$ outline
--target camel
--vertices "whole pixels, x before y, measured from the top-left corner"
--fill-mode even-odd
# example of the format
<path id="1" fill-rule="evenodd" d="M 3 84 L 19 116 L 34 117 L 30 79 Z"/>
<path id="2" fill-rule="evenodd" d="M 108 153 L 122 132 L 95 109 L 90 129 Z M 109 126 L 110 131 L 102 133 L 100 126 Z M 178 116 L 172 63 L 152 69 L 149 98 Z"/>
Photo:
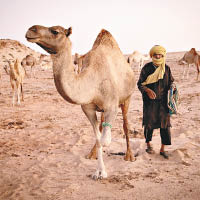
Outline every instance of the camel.
<path id="1" fill-rule="evenodd" d="M 17 89 L 17 104 L 20 105 L 20 93 L 21 95 L 22 101 L 24 101 L 23 88 L 23 83 L 25 75 L 25 70 L 21 65 L 21 64 L 17 58 L 14 63 L 14 65 L 12 62 L 8 61 L 10 68 L 9 73 L 10 77 L 10 81 L 12 89 L 13 94 L 12 103 L 13 107 L 15 104 L 15 93 Z"/>
<path id="2" fill-rule="evenodd" d="M 38 66 L 39 64 L 43 70 L 47 70 L 52 64 L 51 59 L 48 55 L 42 54 L 41 54 L 38 63 L 37 61 Z"/>
<path id="3" fill-rule="evenodd" d="M 33 69 L 37 64 L 36 58 L 32 55 L 28 55 L 22 59 L 21 64 L 24 68 L 25 70 L 26 68 L 26 66 L 30 66 L 31 68 L 31 76 L 32 74 L 32 70 L 33 72 L 34 78 L 35 76 L 35 71 Z"/>
<path id="4" fill-rule="evenodd" d="M 186 78 L 188 79 L 189 77 L 189 69 L 191 64 L 197 65 L 196 66 L 197 70 L 197 80 L 198 82 L 198 77 L 200 72 L 199 68 L 200 64 L 200 55 L 196 52 L 195 48 L 191 48 L 191 50 L 190 51 L 185 53 L 183 57 L 184 58 L 181 58 L 178 62 L 179 65 L 187 64 L 188 66 L 187 74 Z M 186 69 L 185 71 L 185 67 L 184 66 L 184 70 L 183 74 L 182 79 L 184 79 Z"/>
<path id="5" fill-rule="evenodd" d="M 140 71 L 143 66 L 145 60 L 149 60 L 150 58 L 150 56 L 148 55 L 146 56 L 137 51 L 135 51 L 130 55 L 129 56 L 127 61 L 130 63 L 131 67 L 133 63 L 138 63 L 138 72 Z"/>
<path id="6" fill-rule="evenodd" d="M 35 78 L 35 73 L 34 69 L 37 65 L 41 65 L 42 69 L 47 69 L 47 64 L 49 64 L 50 60 L 49 60 L 47 55 L 41 54 L 39 60 L 35 60 L 37 59 L 32 55 L 27 55 L 27 56 L 23 58 L 21 63 L 25 70 L 26 68 L 26 66 L 30 66 L 31 68 L 31 76 L 33 71 L 33 75 Z"/>
<path id="7" fill-rule="evenodd" d="M 78 74 L 85 69 L 83 68 L 87 66 L 87 64 L 85 60 L 84 60 L 86 56 L 87 55 L 83 55 L 81 56 L 77 53 L 75 53 L 74 60 L 74 64 L 78 66 L 79 67 L 75 68 L 75 70 Z"/>
<path id="8" fill-rule="evenodd" d="M 66 29 L 60 26 L 46 27 L 38 25 L 34 25 L 28 29 L 26 36 L 27 40 L 37 44 L 49 53 L 50 53 L 53 61 L 53 67 L 54 81 L 58 92 L 64 99 L 70 103 L 80 105 L 84 113 L 92 125 L 96 140 L 96 145 L 98 156 L 98 164 L 97 169 L 92 177 L 94 179 L 106 178 L 107 174 L 103 159 L 103 146 L 108 146 L 111 142 L 111 128 L 118 112 L 118 107 L 121 107 L 124 120 L 123 126 L 124 128 L 127 140 L 127 145 L 126 160 L 132 160 L 133 158 L 129 143 L 128 124 L 127 114 L 131 96 L 133 93 L 136 83 L 135 77 L 133 72 L 126 60 L 113 36 L 106 30 L 102 28 L 95 41 L 92 48 L 85 56 L 85 58 L 87 65 L 86 69 L 79 74 L 74 73 L 74 68 L 71 51 L 71 42 L 69 37 L 72 33 L 72 27 Z M 104 121 L 102 124 L 102 135 L 98 127 L 99 125 L 96 111 L 104 112 Z"/>

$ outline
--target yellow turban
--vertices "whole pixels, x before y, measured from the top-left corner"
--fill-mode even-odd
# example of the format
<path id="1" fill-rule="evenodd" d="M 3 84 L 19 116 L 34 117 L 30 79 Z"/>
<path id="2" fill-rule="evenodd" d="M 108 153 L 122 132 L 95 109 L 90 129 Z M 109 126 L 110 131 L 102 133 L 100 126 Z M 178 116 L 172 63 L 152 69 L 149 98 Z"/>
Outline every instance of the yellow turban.
<path id="1" fill-rule="evenodd" d="M 165 71 L 165 66 L 166 52 L 165 48 L 159 45 L 155 45 L 157 46 L 152 47 L 149 54 L 152 59 L 153 65 L 154 63 L 157 67 L 158 66 L 155 71 L 155 72 L 148 76 L 146 80 L 141 84 L 144 85 L 145 85 L 157 82 L 159 79 L 163 79 L 163 78 Z M 153 55 L 156 54 L 160 54 L 164 56 L 158 59 L 154 58 Z"/>

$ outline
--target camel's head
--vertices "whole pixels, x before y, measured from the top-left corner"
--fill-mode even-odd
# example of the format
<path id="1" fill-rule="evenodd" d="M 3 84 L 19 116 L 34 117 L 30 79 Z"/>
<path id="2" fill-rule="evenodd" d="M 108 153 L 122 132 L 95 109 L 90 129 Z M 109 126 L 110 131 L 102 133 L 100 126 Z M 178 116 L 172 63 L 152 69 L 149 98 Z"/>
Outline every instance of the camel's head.
<path id="1" fill-rule="evenodd" d="M 64 29 L 64 28 L 60 26 L 46 27 L 38 25 L 35 25 L 28 29 L 28 30 L 25 37 L 26 37 L 29 42 L 32 42 L 37 44 L 49 53 L 51 54 L 55 54 L 62 50 L 62 49 L 66 47 L 66 45 L 71 45 L 71 43 L 68 38 L 68 37 L 72 32 L 72 28 Z"/>
<path id="2" fill-rule="evenodd" d="M 195 48 L 191 48 L 190 52 L 194 55 L 197 55 L 196 49 Z"/>
<path id="3" fill-rule="evenodd" d="M 184 61 L 184 57 L 182 58 L 176 62 L 180 65 L 183 65 L 188 64 Z"/>

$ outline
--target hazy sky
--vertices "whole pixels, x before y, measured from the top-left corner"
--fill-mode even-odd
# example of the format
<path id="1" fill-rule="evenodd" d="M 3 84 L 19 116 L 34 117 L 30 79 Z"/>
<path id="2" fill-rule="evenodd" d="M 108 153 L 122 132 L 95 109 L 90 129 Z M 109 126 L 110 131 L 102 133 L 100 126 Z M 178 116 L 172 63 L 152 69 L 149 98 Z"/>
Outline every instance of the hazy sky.
<path id="1" fill-rule="evenodd" d="M 120 48 L 124 54 L 132 53 L 135 49 L 144 53 L 148 53 L 150 48 L 155 44 L 159 44 L 165 47 L 168 52 L 177 51 L 186 51 L 193 47 L 200 51 L 200 0 L 31 0 L 0 0 L 1 5 L 0 12 L 0 39 L 12 39 L 17 40 L 37 51 L 44 53 L 38 45 L 27 42 L 25 38 L 25 34 L 28 28 L 35 24 L 49 26 L 60 25 L 66 28 L 72 26 L 72 35 L 70 36 L 72 43 L 72 53 L 77 52 L 81 54 L 88 52 L 91 48 L 95 39 L 102 28 L 107 29 L 114 37 L 118 43 Z"/>

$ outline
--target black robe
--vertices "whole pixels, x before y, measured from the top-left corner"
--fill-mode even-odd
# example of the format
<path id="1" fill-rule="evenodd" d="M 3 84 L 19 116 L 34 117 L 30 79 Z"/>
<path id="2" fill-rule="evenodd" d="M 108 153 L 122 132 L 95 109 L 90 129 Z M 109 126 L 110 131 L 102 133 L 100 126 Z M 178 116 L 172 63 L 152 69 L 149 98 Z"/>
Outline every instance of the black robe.
<path id="1" fill-rule="evenodd" d="M 156 68 L 151 61 L 150 63 L 148 63 L 142 68 L 138 82 L 137 81 L 138 89 L 141 91 L 143 100 L 143 126 L 147 126 L 146 127 L 151 129 L 162 128 L 166 128 L 171 126 L 170 122 L 170 118 L 169 111 L 167 103 L 168 103 L 168 91 L 174 79 L 171 73 L 169 66 L 165 65 L 165 73 L 163 79 L 158 80 L 158 82 L 154 83 L 148 84 L 144 86 L 142 84 L 146 79 L 148 76 L 154 72 Z M 146 93 L 145 90 L 146 86 L 147 87 L 154 91 L 156 95 L 156 99 L 150 99 Z"/>

